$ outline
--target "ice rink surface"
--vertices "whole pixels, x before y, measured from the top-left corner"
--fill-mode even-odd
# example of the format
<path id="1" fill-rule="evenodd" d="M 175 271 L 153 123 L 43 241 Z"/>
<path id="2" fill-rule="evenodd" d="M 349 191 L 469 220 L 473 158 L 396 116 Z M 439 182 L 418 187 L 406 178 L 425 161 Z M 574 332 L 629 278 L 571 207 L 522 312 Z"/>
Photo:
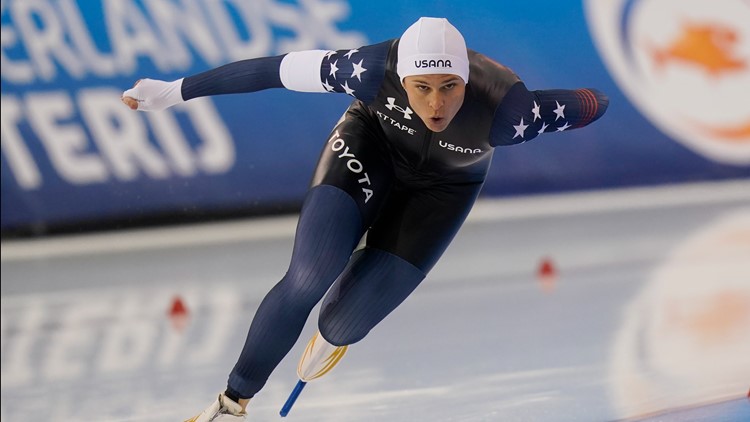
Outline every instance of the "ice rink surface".
<path id="1" fill-rule="evenodd" d="M 341 363 L 328 375 L 309 384 L 286 419 L 292 421 L 612 421 L 621 419 L 735 421 L 750 419 L 750 181 L 727 182 L 481 201 L 436 268 L 409 299 L 361 342 L 353 345 Z M 296 218 L 289 216 L 159 229 L 3 242 L 2 247 L 2 421 L 181 421 L 199 412 L 222 390 L 243 344 L 251 318 L 264 294 L 283 276 L 290 257 Z M 317 307 L 298 342 L 250 405 L 248 421 L 282 420 L 277 414 L 295 384 L 297 360 L 315 329 Z"/>

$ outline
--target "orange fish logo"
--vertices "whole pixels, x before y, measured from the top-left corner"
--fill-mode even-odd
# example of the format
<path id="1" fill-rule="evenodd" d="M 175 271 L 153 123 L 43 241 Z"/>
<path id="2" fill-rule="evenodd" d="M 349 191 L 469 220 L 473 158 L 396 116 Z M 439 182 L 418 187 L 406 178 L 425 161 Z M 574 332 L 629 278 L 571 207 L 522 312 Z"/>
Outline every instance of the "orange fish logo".
<path id="1" fill-rule="evenodd" d="M 704 157 L 722 164 L 750 167 L 750 110 L 747 99 L 750 76 L 750 0 L 725 0 L 717 1 L 695 0 L 584 0 L 587 21 L 599 52 L 616 82 L 640 113 L 666 135 Z"/>
<path id="2" fill-rule="evenodd" d="M 670 46 L 660 49 L 651 49 L 654 62 L 660 68 L 669 63 L 676 62 L 694 66 L 700 68 L 713 77 L 719 77 L 722 73 L 740 71 L 747 68 L 746 62 L 733 56 L 738 42 L 738 35 L 734 30 L 717 25 L 688 23 L 683 26 L 681 34 Z"/>

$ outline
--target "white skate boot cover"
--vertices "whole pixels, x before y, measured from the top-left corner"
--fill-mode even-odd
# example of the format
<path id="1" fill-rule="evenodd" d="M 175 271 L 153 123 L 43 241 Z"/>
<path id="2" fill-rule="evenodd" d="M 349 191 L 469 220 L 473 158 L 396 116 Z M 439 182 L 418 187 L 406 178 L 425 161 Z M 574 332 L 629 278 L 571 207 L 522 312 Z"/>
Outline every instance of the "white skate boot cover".
<path id="1" fill-rule="evenodd" d="M 186 422 L 240 422 L 245 421 L 246 412 L 244 412 L 239 404 L 226 397 L 222 392 L 215 401 L 205 410 L 200 414 L 192 418 L 185 421 Z"/>
<path id="2" fill-rule="evenodd" d="M 336 346 L 329 343 L 322 337 L 318 331 L 309 342 L 302 356 L 297 369 L 298 376 L 303 381 L 307 382 L 320 377 L 324 375 L 337 365 L 348 349 L 348 345 L 342 346 Z"/>

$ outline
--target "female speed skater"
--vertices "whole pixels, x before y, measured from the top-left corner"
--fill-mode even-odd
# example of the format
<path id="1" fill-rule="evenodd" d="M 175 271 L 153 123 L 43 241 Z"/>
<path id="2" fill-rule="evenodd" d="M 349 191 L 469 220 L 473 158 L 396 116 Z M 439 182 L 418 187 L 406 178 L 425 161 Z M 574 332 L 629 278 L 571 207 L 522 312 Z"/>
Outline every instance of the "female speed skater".
<path id="1" fill-rule="evenodd" d="M 581 128 L 600 118 L 608 107 L 608 97 L 594 89 L 529 90 L 513 71 L 476 51 L 468 49 L 460 32 L 445 19 L 421 17 L 398 38 L 349 50 L 311 50 L 239 61 L 170 82 L 142 78 L 121 97 L 131 109 L 143 111 L 160 110 L 197 97 L 252 92 L 274 88 L 305 92 L 333 92 L 347 94 L 355 98 L 326 140 L 300 212 L 291 261 L 285 276 L 266 295 L 255 314 L 238 360 L 228 377 L 227 387 L 205 411 L 188 421 L 244 421 L 248 402 L 260 391 L 275 368 L 295 344 L 312 309 L 322 300 L 314 345 L 320 357 L 340 356 L 347 346 L 357 342 L 409 296 L 432 269 L 459 230 L 479 194 L 496 148 L 526 142 L 541 134 Z M 365 234 L 364 248 L 356 248 Z M 289 119 L 302 110 L 292 110 Z"/>

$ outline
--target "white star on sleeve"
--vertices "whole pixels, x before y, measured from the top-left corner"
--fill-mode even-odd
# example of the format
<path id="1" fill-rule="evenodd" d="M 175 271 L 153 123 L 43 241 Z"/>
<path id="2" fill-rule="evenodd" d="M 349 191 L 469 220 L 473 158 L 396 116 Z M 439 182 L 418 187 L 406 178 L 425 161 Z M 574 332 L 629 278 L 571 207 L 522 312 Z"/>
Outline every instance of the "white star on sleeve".
<path id="1" fill-rule="evenodd" d="M 326 55 L 325 57 L 330 60 L 331 57 L 336 54 L 336 51 L 329 51 Z"/>
<path id="2" fill-rule="evenodd" d="M 356 91 L 348 87 L 348 83 L 346 80 L 343 86 L 342 84 L 341 86 L 344 90 L 346 94 L 353 96 L 355 96 L 352 94 Z"/>
<path id="3" fill-rule="evenodd" d="M 512 139 L 514 139 L 519 136 L 523 139 L 524 133 L 526 129 L 530 125 L 524 125 L 523 118 L 522 116 L 519 125 L 515 125 L 513 126 L 516 131 L 516 132 Z"/>
<path id="4" fill-rule="evenodd" d="M 534 113 L 534 120 L 533 118 L 534 123 L 537 119 L 541 119 L 540 110 L 540 105 L 535 102 L 537 101 L 534 101 L 534 106 L 532 109 L 533 115 Z"/>
<path id="5" fill-rule="evenodd" d="M 322 84 L 326 91 L 330 92 L 334 90 L 334 87 L 328 84 L 327 78 Z"/>
<path id="6" fill-rule="evenodd" d="M 538 132 L 538 134 L 542 134 L 548 127 L 550 125 L 548 125 L 544 122 L 543 122 L 542 126 Z"/>
<path id="7" fill-rule="evenodd" d="M 348 59 L 351 59 L 351 56 L 355 53 L 359 52 L 359 50 L 357 49 L 351 49 L 353 50 L 349 50 L 345 55 Z"/>
<path id="8" fill-rule="evenodd" d="M 569 128 L 570 126 L 568 122 L 564 122 L 566 123 L 562 126 L 557 128 L 557 131 L 560 132 L 561 132 Z"/>
<path id="9" fill-rule="evenodd" d="M 337 66 L 336 67 L 337 61 L 334 61 L 331 65 L 329 76 L 333 76 L 335 80 L 336 78 L 336 77 L 335 73 L 339 70 Z"/>
<path id="10" fill-rule="evenodd" d="M 565 105 L 560 105 L 559 102 L 556 101 L 557 108 L 554 111 L 554 112 L 557 116 L 555 120 L 556 121 L 560 118 L 565 118 L 564 113 Z"/>
<path id="11" fill-rule="evenodd" d="M 363 72 L 368 71 L 362 65 L 364 59 L 363 59 L 358 63 L 353 63 L 353 69 L 354 69 L 351 77 L 357 77 L 357 78 L 361 83 L 361 78 L 360 76 Z"/>

